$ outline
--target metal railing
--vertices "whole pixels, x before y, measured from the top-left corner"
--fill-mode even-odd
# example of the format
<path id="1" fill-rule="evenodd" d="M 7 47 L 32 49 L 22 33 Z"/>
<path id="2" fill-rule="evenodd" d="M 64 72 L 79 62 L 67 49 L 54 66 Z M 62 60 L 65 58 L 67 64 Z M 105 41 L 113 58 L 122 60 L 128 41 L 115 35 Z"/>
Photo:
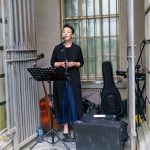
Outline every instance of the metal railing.
<path id="1" fill-rule="evenodd" d="M 2 4 L 1 9 L 2 7 L 2 20 L 6 20 L 4 19 L 7 18 L 7 24 L 3 24 L 4 51 L 5 73 L 6 94 L 7 116 L 7 126 L 9 133 L 14 133 L 14 148 L 15 150 L 19 149 L 35 137 L 35 133 L 36 129 L 39 124 L 39 111 L 38 102 L 39 98 L 38 93 L 38 87 L 37 83 L 31 76 L 28 72 L 26 68 L 32 67 L 36 60 L 36 41 L 35 37 L 34 16 L 34 0 L 5 0 L 1 0 Z"/>

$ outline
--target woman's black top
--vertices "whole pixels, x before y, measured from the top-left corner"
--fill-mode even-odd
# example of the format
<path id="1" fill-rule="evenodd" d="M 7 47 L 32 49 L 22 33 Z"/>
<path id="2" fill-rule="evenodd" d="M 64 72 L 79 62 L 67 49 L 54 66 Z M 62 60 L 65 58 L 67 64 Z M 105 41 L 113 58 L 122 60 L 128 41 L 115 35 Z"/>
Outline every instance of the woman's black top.
<path id="1" fill-rule="evenodd" d="M 72 44 L 70 48 L 65 48 L 63 43 L 61 43 L 54 48 L 53 53 L 51 59 L 51 66 L 55 66 L 54 65 L 55 62 L 59 62 L 67 60 L 67 61 L 80 62 L 80 67 L 83 66 L 84 63 L 82 51 L 80 47 L 80 46 L 77 45 L 73 43 Z M 81 118 L 83 113 L 82 110 L 82 101 L 81 88 L 80 75 L 79 68 L 77 67 L 70 67 L 72 68 L 68 68 L 67 71 L 70 83 L 71 83 L 72 91 L 74 97 L 74 101 L 76 112 L 79 120 Z M 56 117 L 60 123 L 64 123 L 63 121 L 59 121 L 59 118 L 62 114 L 62 101 L 64 94 L 65 88 L 66 88 L 65 84 L 66 80 L 62 80 L 64 81 L 54 81 L 53 86 L 54 101 L 54 105 L 55 113 Z M 61 67 L 62 68 L 58 68 L 64 72 L 65 72 L 65 69 Z"/>

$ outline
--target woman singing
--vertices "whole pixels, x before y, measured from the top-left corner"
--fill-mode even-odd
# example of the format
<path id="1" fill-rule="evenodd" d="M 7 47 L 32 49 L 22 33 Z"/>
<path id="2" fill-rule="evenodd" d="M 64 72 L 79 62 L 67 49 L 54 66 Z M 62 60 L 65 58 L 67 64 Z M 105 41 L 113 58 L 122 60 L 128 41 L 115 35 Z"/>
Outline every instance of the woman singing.
<path id="1" fill-rule="evenodd" d="M 63 28 L 63 32 L 62 34 L 64 41 L 60 44 L 55 47 L 51 58 L 51 65 L 54 67 L 62 69 L 65 72 L 67 72 L 67 80 L 59 81 L 54 81 L 54 87 L 53 91 L 54 95 L 54 105 L 55 113 L 57 120 L 58 124 L 63 124 L 64 128 L 63 129 L 63 134 L 65 138 L 69 138 L 69 133 L 68 124 L 74 123 L 77 120 L 81 119 L 83 113 L 82 110 L 82 101 L 81 88 L 80 75 L 79 68 L 83 66 L 84 62 L 81 47 L 75 44 L 74 44 L 72 39 L 73 37 L 74 32 L 74 28 L 70 25 L 69 24 L 65 24 Z"/>

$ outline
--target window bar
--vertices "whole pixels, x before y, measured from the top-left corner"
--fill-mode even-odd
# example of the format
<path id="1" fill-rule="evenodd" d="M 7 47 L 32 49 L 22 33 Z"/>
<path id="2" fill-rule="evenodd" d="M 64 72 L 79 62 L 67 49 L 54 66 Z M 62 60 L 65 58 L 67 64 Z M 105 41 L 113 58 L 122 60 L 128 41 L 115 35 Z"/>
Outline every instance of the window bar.
<path id="1" fill-rule="evenodd" d="M 101 48 L 101 62 L 105 61 L 104 60 L 104 45 L 103 41 L 104 43 L 103 29 L 103 21 L 102 8 L 102 0 L 100 0 L 100 30 L 101 34 L 100 32 L 101 36 L 100 38 Z"/>
<path id="2" fill-rule="evenodd" d="M 81 17 L 84 15 L 82 14 L 82 7 L 81 7 L 83 3 L 83 0 L 79 0 L 81 2 L 79 3 L 79 8 L 80 8 L 80 14 L 79 14 L 80 16 L 79 15 L 80 25 L 79 25 L 79 37 L 80 38 L 79 41 L 80 41 L 80 44 L 82 46 L 82 48 L 85 48 L 83 47 L 84 44 L 83 44 L 84 40 L 83 39 L 85 38 L 83 37 L 83 32 L 82 32 L 83 30 L 80 29 L 83 29 L 83 20 L 81 20 Z M 87 76 L 85 75 L 85 69 L 86 68 L 84 64 L 83 68 L 82 68 L 82 74 L 83 76 Z M 85 58 L 85 54 L 83 53 L 83 57 Z M 84 51 L 84 49 L 82 49 Z M 81 44 L 82 44 L 82 45 Z"/>
<path id="3" fill-rule="evenodd" d="M 87 79 L 89 79 L 89 61 L 88 50 L 89 52 L 88 43 L 88 29 L 89 21 L 87 17 L 88 15 L 87 5 L 88 5 L 86 0 L 85 4 L 86 2 L 86 38 L 87 52 Z"/>
<path id="4" fill-rule="evenodd" d="M 80 31 L 81 33 L 80 28 L 81 22 L 80 18 L 81 14 L 81 9 L 80 5 L 81 7 L 80 0 L 78 0 L 78 19 L 79 31 L 79 38 L 78 36 L 79 40 L 78 38 L 79 42 L 79 45 L 81 45 L 81 39 L 80 41 L 81 37 L 80 39 L 81 34 Z"/>
<path id="5" fill-rule="evenodd" d="M 72 0 L 71 3 L 71 9 L 72 7 L 71 12 L 71 23 L 73 26 L 75 30 L 75 31 L 74 35 L 76 32 L 76 20 L 73 19 L 75 16 L 76 18 L 75 13 L 75 8 L 73 11 L 74 6 Z M 77 39 L 76 35 L 74 39 L 75 43 L 77 43 Z M 76 1 L 75 2 L 76 4 Z"/>
<path id="6" fill-rule="evenodd" d="M 62 24 L 61 28 L 61 30 L 64 23 L 65 17 L 66 16 L 65 13 L 65 0 L 60 0 L 61 2 L 61 10 L 60 14 L 62 18 L 62 22 L 61 26 Z"/>
<path id="7" fill-rule="evenodd" d="M 73 5 L 72 0 L 71 1 L 71 24 L 74 26 L 73 13 Z M 76 39 L 75 40 L 76 42 Z"/>
<path id="8" fill-rule="evenodd" d="M 64 14 L 64 8 L 65 10 L 64 6 L 64 2 L 65 4 L 64 0 L 60 0 L 60 18 L 61 16 L 60 23 L 61 21 L 60 26 L 60 31 L 62 31 L 62 29 L 63 23 L 65 19 Z M 61 40 L 62 42 L 62 37 Z"/>
<path id="9" fill-rule="evenodd" d="M 96 71 L 97 63 L 96 50 L 96 45 L 95 47 L 96 43 L 96 24 L 95 11 L 95 7 L 96 3 L 95 0 L 93 2 L 94 19 L 94 36 L 93 40 L 94 38 L 93 42 L 93 46 L 94 50 L 93 49 L 94 53 L 94 58 L 93 56 L 94 60 L 94 65 L 93 63 L 94 67 L 94 77 L 95 75 L 94 80 L 96 80 L 97 74 L 97 69 Z"/>
<path id="10" fill-rule="evenodd" d="M 119 3 L 118 0 L 116 0 L 116 41 L 117 55 L 117 59 L 120 60 L 119 57 L 119 43 L 118 39 L 119 41 L 118 31 L 119 30 L 118 26 L 118 20 L 119 22 L 118 18 L 119 19 L 117 16 L 117 11 L 119 7 L 118 6 Z M 119 63 L 121 62 L 117 61 L 117 70 L 119 67 Z M 117 30 L 117 29 L 118 29 L 118 30 Z"/>
<path id="11" fill-rule="evenodd" d="M 109 31 L 109 59 L 111 62 L 111 27 L 110 22 L 111 24 L 110 19 L 110 0 L 108 0 L 108 17 Z"/>
<path id="12" fill-rule="evenodd" d="M 76 12 L 78 12 L 76 18 L 77 18 L 76 21 L 76 29 L 78 32 L 78 36 L 76 33 L 76 40 L 78 45 L 80 45 L 79 38 L 79 24 L 80 26 L 79 22 L 80 24 L 79 19 L 79 12 L 80 14 L 79 9 L 79 0 L 77 0 L 77 4 L 78 8 L 77 6 L 78 11 Z"/>

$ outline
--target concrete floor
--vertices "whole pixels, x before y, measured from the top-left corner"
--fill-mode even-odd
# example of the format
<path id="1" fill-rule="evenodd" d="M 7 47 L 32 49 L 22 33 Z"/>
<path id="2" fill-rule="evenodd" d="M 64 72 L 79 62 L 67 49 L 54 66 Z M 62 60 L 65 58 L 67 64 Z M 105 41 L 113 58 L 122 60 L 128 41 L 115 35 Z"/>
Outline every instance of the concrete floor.
<path id="1" fill-rule="evenodd" d="M 50 135 L 48 135 L 43 139 L 49 142 L 42 141 L 42 143 L 38 143 L 31 149 L 34 150 L 67 150 L 67 149 L 64 144 L 60 141 L 54 144 L 50 144 L 52 143 L 52 135 L 48 134 Z M 74 142 L 65 142 L 65 143 L 67 146 L 69 150 L 76 150 L 76 143 Z M 36 140 L 34 141 L 27 146 L 21 149 L 22 150 L 30 150 L 33 145 L 38 141 Z M 124 150 L 130 150 L 130 144 L 129 140 L 128 140 L 125 145 Z M 57 132 L 60 138 L 63 139 L 63 137 L 62 132 L 58 131 L 60 132 Z M 58 139 L 55 135 L 54 141 L 58 141 Z M 88 147 L 87 148 L 85 144 L 85 148 L 88 150 L 89 150 Z M 71 135 L 73 138 L 73 131 Z M 96 149 L 91 149 L 94 150 Z M 112 150 L 114 150 L 113 148 Z"/>
<path id="2" fill-rule="evenodd" d="M 29 149 L 36 150 L 67 150 L 67 148 L 71 150 L 76 150 L 76 143 L 74 142 L 63 142 L 63 138 L 64 138 L 62 134 L 62 132 L 57 132 L 57 133 L 60 138 L 60 140 L 56 137 L 58 136 L 54 136 L 54 144 L 50 144 L 52 143 L 52 135 L 50 134 L 46 135 L 46 137 L 44 137 L 41 143 L 36 140 L 32 142 L 28 145 L 21 149 L 22 150 L 31 150 Z M 36 144 L 35 146 L 33 145 Z M 31 147 L 34 146 L 33 148 Z"/>
<path id="3" fill-rule="evenodd" d="M 61 141 L 57 142 L 59 143 L 53 144 L 53 145 L 44 141 L 45 142 L 39 143 L 31 150 L 67 150 L 67 149 Z M 74 142 L 68 142 L 70 143 L 66 142 L 67 147 L 71 150 L 76 150 L 76 143 Z M 33 143 L 21 149 L 24 150 L 30 150 L 30 149 L 35 142 L 33 142 Z M 130 150 L 130 147 L 129 142 L 127 142 L 124 148 L 124 150 Z M 88 150 L 89 150 L 86 146 L 85 144 L 85 148 Z M 49 140 L 51 139 L 50 137 Z M 112 150 L 114 150 L 113 148 Z"/>

